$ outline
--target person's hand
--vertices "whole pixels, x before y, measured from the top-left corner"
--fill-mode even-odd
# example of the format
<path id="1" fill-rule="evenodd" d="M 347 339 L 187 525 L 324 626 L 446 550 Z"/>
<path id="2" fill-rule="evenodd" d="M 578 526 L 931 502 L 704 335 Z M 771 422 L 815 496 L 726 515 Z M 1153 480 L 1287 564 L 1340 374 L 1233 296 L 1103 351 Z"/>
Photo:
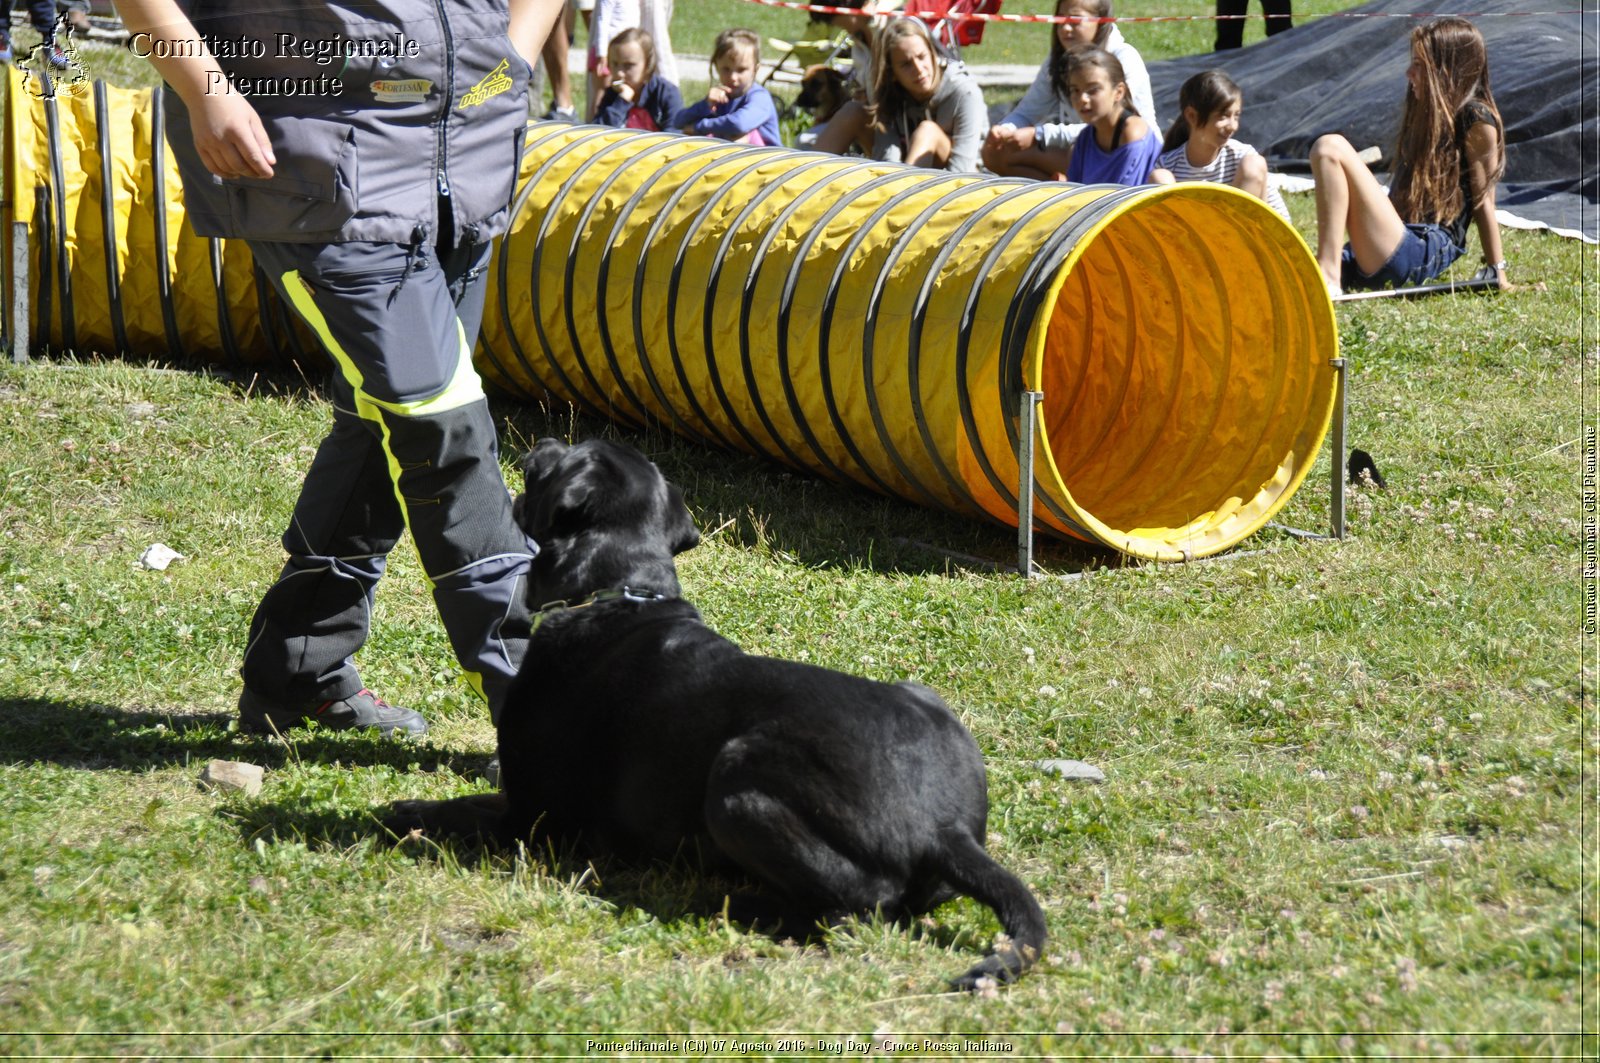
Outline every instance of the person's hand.
<path id="1" fill-rule="evenodd" d="M 1034 145 L 1035 133 L 1034 127 L 1019 127 L 1009 124 L 1000 124 L 991 128 L 986 138 L 990 150 L 1001 148 L 1010 148 L 1018 150 L 1030 148 Z"/>
<path id="2" fill-rule="evenodd" d="M 198 108 L 191 109 L 192 134 L 199 157 L 210 172 L 224 179 L 236 179 L 241 177 L 272 178 L 276 161 L 270 142 L 254 108 L 244 96 L 230 91 L 205 95 Z"/>
<path id="3" fill-rule="evenodd" d="M 728 90 L 723 85 L 715 85 L 710 87 L 707 93 L 706 101 L 716 107 L 720 107 L 724 105 L 728 102 L 729 98 Z"/>
<path id="4" fill-rule="evenodd" d="M 630 103 L 634 101 L 636 94 L 633 87 L 620 79 L 612 83 L 612 87 L 623 100 Z"/>

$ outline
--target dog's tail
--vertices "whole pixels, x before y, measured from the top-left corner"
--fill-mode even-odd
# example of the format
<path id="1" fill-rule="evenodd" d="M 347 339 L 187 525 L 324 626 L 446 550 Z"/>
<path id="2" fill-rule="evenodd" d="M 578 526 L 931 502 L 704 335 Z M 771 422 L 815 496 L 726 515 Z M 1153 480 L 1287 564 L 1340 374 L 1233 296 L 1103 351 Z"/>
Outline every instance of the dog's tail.
<path id="1" fill-rule="evenodd" d="M 950 982 L 955 989 L 968 991 L 978 989 L 985 982 L 1001 984 L 1014 981 L 1034 965 L 1042 955 L 1047 936 L 1044 914 L 1033 894 L 1021 880 L 994 861 L 975 838 L 965 831 L 952 830 L 945 833 L 947 864 L 941 871 L 944 878 L 959 891 L 978 900 L 994 910 L 1009 940 L 1001 944 L 981 962 Z"/>

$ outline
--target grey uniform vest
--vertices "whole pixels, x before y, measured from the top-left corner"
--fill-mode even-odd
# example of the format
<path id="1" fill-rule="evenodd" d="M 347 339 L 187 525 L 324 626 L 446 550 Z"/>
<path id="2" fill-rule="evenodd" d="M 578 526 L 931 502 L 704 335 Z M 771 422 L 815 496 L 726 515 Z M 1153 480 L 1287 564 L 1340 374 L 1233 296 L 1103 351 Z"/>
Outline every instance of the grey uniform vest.
<path id="1" fill-rule="evenodd" d="M 240 4 L 219 0 L 193 0 L 183 5 L 225 72 L 259 113 L 277 160 L 273 178 L 223 180 L 208 173 L 194 149 L 187 109 L 174 92 L 165 92 L 168 139 L 183 179 L 188 217 L 199 235 L 297 242 L 365 241 L 411 243 L 448 225 L 459 238 L 486 240 L 505 230 L 527 112 L 525 93 L 530 69 L 509 42 L 507 0 L 358 0 L 340 3 Z"/>

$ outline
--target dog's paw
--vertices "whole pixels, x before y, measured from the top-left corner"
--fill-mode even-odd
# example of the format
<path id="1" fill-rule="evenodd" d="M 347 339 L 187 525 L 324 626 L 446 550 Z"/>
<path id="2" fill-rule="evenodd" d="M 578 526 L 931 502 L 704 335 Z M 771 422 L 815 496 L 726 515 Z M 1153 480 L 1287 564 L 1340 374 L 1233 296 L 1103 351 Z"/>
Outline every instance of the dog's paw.
<path id="1" fill-rule="evenodd" d="M 379 819 L 385 829 L 398 838 L 406 841 L 421 838 L 475 840 L 494 843 L 500 841 L 506 809 L 503 795 L 496 793 L 472 795 L 441 801 L 414 800 L 400 801 L 391 805 Z"/>
<path id="2" fill-rule="evenodd" d="M 422 838 L 428 830 L 428 824 L 425 812 L 427 807 L 436 803 L 417 800 L 406 800 L 390 805 L 379 821 L 386 831 L 403 841 L 412 841 Z"/>

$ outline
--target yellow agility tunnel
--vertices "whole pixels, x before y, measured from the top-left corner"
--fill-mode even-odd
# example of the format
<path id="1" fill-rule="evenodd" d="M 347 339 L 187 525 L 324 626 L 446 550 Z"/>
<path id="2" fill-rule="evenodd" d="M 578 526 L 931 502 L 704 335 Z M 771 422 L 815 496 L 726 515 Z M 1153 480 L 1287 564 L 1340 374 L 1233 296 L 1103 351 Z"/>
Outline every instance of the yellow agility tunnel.
<path id="1" fill-rule="evenodd" d="M 512 228 L 497 250 L 477 363 L 486 379 L 515 396 L 571 404 L 623 423 L 660 422 L 687 437 L 941 509 L 1017 526 L 1024 407 L 1038 394 L 1032 509 L 1036 527 L 1159 561 L 1205 557 L 1234 545 L 1267 523 L 1309 474 L 1335 410 L 1337 334 L 1320 272 L 1296 231 L 1258 200 L 1223 186 L 1079 186 L 956 175 L 699 138 L 537 122 L 528 128 Z M 81 131 L 54 152 L 89 157 L 94 122 L 133 127 L 135 144 L 117 153 L 109 204 L 93 177 L 56 193 L 47 120 L 6 115 L 11 202 L 31 202 L 27 188 L 51 185 L 52 212 L 73 230 L 72 269 L 57 261 L 44 331 L 61 345 L 61 277 L 72 274 L 78 305 L 164 301 L 188 355 L 219 351 L 208 337 L 230 329 L 229 358 L 290 357 L 304 338 L 254 282 L 247 251 L 183 231 L 176 173 L 122 113 L 151 114 L 150 93 L 111 93 L 97 114 L 82 101 L 26 102 Z M 162 330 L 122 322 L 125 344 L 78 312 L 75 342 L 149 353 L 172 349 Z M 194 287 L 184 301 L 157 295 L 151 272 Z M 115 231 L 116 253 L 107 252 L 100 231 Z M 148 192 L 160 160 L 162 197 Z M 203 277 L 182 276 L 185 255 Z M 98 258 L 107 280 L 88 279 Z"/>

